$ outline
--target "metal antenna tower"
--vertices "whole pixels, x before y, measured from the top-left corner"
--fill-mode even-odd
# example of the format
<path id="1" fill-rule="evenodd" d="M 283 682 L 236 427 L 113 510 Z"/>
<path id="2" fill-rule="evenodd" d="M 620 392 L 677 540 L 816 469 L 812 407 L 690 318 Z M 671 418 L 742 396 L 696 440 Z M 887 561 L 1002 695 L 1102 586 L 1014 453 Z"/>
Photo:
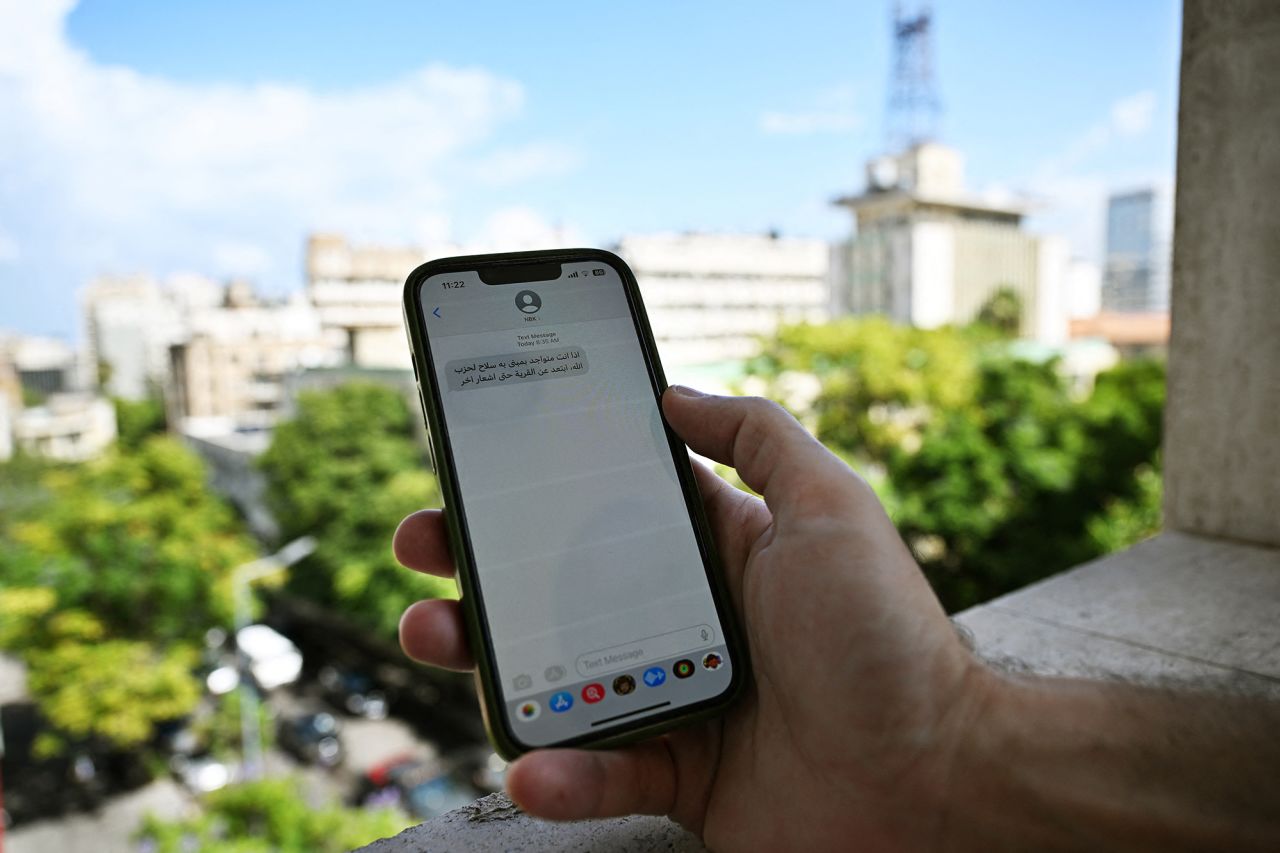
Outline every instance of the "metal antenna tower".
<path id="1" fill-rule="evenodd" d="M 937 134 L 941 105 L 934 85 L 931 31 L 933 22 L 929 0 L 916 3 L 910 11 L 901 0 L 896 0 L 893 7 L 893 33 L 894 43 L 892 75 L 886 125 L 886 141 L 891 151 L 900 151 L 915 144 L 934 138 Z"/>

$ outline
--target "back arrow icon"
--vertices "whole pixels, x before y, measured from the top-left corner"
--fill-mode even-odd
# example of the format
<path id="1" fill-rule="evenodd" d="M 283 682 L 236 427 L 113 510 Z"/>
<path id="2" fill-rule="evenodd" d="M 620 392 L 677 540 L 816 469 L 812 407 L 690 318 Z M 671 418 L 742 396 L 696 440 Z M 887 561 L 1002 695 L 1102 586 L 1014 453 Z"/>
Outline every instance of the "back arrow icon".
<path id="1" fill-rule="evenodd" d="M 436 307 L 432 312 L 435 317 L 440 318 L 441 318 L 440 312 L 440 308 Z"/>

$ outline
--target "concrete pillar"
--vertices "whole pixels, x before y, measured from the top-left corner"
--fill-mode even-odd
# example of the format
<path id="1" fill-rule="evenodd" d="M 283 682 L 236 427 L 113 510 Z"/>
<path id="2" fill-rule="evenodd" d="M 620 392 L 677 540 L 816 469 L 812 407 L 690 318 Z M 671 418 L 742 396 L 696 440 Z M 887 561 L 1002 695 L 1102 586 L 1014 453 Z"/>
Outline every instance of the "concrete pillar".
<path id="1" fill-rule="evenodd" d="M 1280 4 L 1272 0 L 1185 0 L 1182 46 L 1169 381 L 1164 458 L 1166 528 L 1280 547 Z"/>

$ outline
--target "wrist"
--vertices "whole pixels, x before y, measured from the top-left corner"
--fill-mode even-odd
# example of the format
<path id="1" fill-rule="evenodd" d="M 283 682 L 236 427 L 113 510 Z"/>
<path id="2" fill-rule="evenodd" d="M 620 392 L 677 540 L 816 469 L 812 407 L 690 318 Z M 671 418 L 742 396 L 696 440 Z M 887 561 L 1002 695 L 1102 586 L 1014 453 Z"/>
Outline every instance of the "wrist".
<path id="1" fill-rule="evenodd" d="M 969 686 L 964 703 L 950 722 L 948 755 L 933 795 L 938 822 L 936 835 L 931 848 L 940 850 L 991 849 L 991 831 L 1000 829 L 995 825 L 1014 805 L 1005 798 L 1012 788 L 1007 777 L 1010 755 L 1021 735 L 1023 721 L 1044 711 L 1037 708 L 1041 697 L 1029 682 L 1003 675 L 976 661 L 968 676 Z"/>

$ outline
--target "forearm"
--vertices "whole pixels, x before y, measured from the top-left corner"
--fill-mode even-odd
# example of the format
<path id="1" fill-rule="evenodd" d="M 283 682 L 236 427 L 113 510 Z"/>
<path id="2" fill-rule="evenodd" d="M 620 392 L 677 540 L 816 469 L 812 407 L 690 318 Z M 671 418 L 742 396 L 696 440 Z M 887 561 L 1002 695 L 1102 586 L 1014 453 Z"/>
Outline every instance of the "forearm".
<path id="1" fill-rule="evenodd" d="M 951 793 L 946 811 L 945 846 L 960 849 L 1280 849 L 1280 703 L 1229 696 L 1176 692 L 1122 684 L 1060 679 L 1029 679 L 999 683 L 956 755 L 948 787 Z"/>

